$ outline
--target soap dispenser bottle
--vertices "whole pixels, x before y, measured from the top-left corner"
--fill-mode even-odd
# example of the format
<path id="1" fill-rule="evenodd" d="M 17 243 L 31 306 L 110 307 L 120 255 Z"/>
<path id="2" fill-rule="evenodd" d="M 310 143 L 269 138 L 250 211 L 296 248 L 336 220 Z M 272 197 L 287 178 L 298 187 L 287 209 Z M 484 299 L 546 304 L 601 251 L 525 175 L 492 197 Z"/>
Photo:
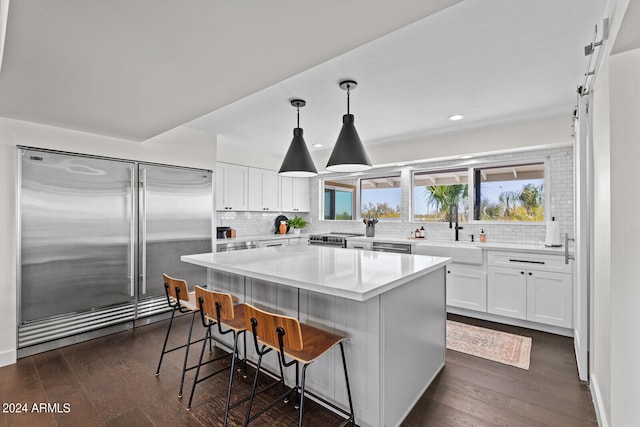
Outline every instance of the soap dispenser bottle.
<path id="1" fill-rule="evenodd" d="M 483 229 L 481 229 L 481 234 L 480 232 L 479 238 L 481 243 L 485 243 L 486 241 L 486 235 Z"/>
<path id="2" fill-rule="evenodd" d="M 420 231 L 420 238 L 426 238 L 426 232 L 423 226 L 421 226 Z"/>

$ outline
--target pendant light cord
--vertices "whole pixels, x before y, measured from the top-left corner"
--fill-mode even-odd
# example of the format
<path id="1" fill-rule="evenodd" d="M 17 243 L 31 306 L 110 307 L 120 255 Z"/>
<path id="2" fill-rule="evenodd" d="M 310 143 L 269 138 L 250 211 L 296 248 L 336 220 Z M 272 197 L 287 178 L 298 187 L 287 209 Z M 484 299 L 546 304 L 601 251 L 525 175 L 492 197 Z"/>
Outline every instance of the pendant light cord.
<path id="1" fill-rule="evenodd" d="M 347 84 L 347 114 L 350 114 L 350 86 L 351 85 Z"/>
<path id="2" fill-rule="evenodd" d="M 296 106 L 297 110 L 297 128 L 300 128 L 300 114 L 299 116 L 300 106 L 298 105 Z"/>

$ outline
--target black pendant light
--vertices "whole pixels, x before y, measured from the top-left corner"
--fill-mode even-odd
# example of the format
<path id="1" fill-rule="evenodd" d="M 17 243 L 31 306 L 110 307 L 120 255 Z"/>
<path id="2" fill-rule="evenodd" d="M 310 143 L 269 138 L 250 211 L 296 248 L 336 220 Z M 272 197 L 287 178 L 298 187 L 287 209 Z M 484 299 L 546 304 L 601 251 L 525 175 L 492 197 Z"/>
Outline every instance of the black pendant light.
<path id="1" fill-rule="evenodd" d="M 317 175 L 317 171 L 309 152 L 303 137 L 303 130 L 300 126 L 299 115 L 299 108 L 306 106 L 306 101 L 299 99 L 295 99 L 290 102 L 297 110 L 297 126 L 293 131 L 293 138 L 279 170 L 279 175 L 290 177 L 309 177 Z"/>
<path id="2" fill-rule="evenodd" d="M 340 82 L 340 88 L 347 91 L 347 114 L 343 116 L 343 125 L 326 167 L 328 171 L 337 172 L 355 172 L 367 170 L 372 167 L 371 163 L 354 125 L 354 116 L 349 112 L 350 90 L 356 88 L 357 84 L 355 81 L 348 80 Z"/>

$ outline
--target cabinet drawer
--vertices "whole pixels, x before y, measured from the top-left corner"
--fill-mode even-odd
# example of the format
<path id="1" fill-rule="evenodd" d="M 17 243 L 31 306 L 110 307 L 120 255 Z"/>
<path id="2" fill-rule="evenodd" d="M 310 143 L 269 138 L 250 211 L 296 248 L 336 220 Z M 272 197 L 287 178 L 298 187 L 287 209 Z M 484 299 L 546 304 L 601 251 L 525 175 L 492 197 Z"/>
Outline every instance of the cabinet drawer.
<path id="1" fill-rule="evenodd" d="M 488 265 L 512 268 L 519 268 L 529 270 L 569 273 L 571 272 L 571 264 L 564 264 L 564 257 L 560 255 L 536 254 L 516 252 L 488 251 Z"/>
<path id="2" fill-rule="evenodd" d="M 355 249 L 372 250 L 372 242 L 367 242 L 353 241 L 347 240 L 346 248 L 350 248 Z"/>

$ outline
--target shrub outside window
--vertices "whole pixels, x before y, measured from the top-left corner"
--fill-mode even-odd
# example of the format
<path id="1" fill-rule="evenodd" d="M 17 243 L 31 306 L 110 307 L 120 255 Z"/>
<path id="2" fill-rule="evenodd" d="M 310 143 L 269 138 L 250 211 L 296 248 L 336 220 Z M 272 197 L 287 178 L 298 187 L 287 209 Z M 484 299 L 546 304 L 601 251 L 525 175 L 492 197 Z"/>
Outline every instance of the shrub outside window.
<path id="1" fill-rule="evenodd" d="M 413 176 L 413 220 L 417 222 L 447 222 L 455 219 L 454 214 L 457 208 L 459 222 L 469 221 L 469 169 L 463 168 L 444 170 L 415 172 Z"/>
<path id="2" fill-rule="evenodd" d="M 545 166 L 544 162 L 525 164 L 518 164 L 474 169 L 474 186 L 473 199 L 475 220 L 521 221 L 528 222 L 541 222 L 545 220 Z"/>
<path id="3" fill-rule="evenodd" d="M 401 179 L 399 175 L 379 177 L 367 178 L 360 179 L 360 218 L 367 218 L 374 217 L 386 219 L 400 219 L 401 213 Z"/>

